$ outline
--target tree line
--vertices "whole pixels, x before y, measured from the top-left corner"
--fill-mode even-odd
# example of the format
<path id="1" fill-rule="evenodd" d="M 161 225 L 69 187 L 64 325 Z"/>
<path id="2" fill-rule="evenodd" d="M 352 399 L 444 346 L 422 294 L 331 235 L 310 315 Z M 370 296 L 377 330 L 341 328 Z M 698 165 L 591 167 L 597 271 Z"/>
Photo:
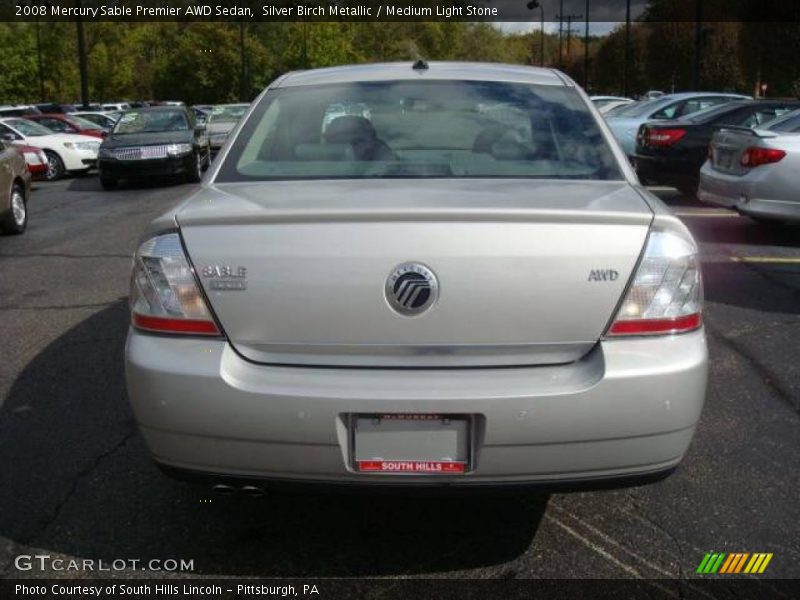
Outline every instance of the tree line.
<path id="1" fill-rule="evenodd" d="M 630 45 L 628 68 L 629 91 L 634 95 L 652 89 L 673 91 L 692 90 L 694 69 L 698 68 L 701 89 L 752 93 L 765 83 L 768 96 L 800 95 L 800 28 L 797 23 L 726 22 L 704 23 L 700 33 L 701 52 L 697 56 L 698 30 L 691 21 L 667 21 L 655 11 L 655 19 L 632 23 L 629 36 L 623 24 L 606 36 L 588 38 L 588 64 L 581 27 L 560 37 L 557 32 L 512 33 L 485 23 L 445 22 L 339 23 L 315 22 L 271 23 L 145 22 L 133 23 L 85 22 L 90 97 L 94 101 L 133 100 L 182 100 L 188 103 L 217 103 L 252 99 L 273 79 L 290 70 L 345 64 L 416 59 L 505 62 L 560 67 L 595 94 L 622 92 L 626 39 Z M 3 67 L 0 71 L 0 104 L 46 101 L 76 102 L 81 95 L 75 23 L 44 22 L 0 23 L 0 47 L 4 49 Z M 651 13 L 663 2 L 652 0 Z"/>

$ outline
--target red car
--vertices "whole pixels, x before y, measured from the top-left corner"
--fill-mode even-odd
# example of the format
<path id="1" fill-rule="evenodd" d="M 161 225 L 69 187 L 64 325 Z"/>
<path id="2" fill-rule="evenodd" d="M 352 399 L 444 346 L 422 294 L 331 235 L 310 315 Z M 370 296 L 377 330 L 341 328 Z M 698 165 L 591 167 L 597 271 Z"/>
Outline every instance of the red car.
<path id="1" fill-rule="evenodd" d="M 36 122 L 58 133 L 87 135 L 100 138 L 105 137 L 106 133 L 100 126 L 88 120 L 81 117 L 69 114 L 41 114 L 39 115 L 27 115 L 25 118 Z"/>
<path id="2" fill-rule="evenodd" d="M 26 163 L 27 169 L 31 174 L 34 179 L 49 179 L 48 169 L 49 165 L 47 157 L 43 151 L 39 148 L 28 146 L 15 146 L 19 153 L 23 155 Z"/>

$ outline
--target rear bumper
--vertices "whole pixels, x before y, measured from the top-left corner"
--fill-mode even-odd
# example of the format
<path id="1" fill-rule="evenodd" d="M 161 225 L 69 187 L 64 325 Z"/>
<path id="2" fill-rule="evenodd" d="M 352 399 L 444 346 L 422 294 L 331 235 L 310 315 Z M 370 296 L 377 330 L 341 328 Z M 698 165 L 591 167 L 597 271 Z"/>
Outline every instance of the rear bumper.
<path id="1" fill-rule="evenodd" d="M 650 183 L 675 187 L 696 187 L 701 163 L 692 162 L 684 159 L 667 156 L 651 156 L 636 154 L 633 159 L 637 175 Z"/>
<path id="2" fill-rule="evenodd" d="M 708 354 L 703 331 L 657 339 L 629 339 L 603 342 L 581 361 L 567 365 L 520 368 L 454 369 L 394 369 L 308 368 L 259 365 L 243 360 L 224 340 L 178 339 L 130 331 L 126 348 L 126 372 L 130 399 L 143 436 L 156 462 L 182 470 L 250 479 L 269 479 L 354 484 L 461 484 L 465 485 L 594 482 L 646 475 L 669 470 L 679 463 L 690 442 L 704 402 Z M 474 470 L 466 475 L 364 475 L 350 469 L 347 415 L 351 413 L 454 413 L 479 415 Z"/>
<path id="3" fill-rule="evenodd" d="M 701 171 L 698 193 L 698 199 L 705 203 L 732 209 L 749 216 L 789 221 L 800 222 L 800 195 L 795 191 L 795 198 L 786 198 L 776 199 L 774 180 L 770 181 L 767 168 L 760 167 L 767 176 L 765 177 L 760 173 L 742 177 L 718 172 L 705 165 Z"/>

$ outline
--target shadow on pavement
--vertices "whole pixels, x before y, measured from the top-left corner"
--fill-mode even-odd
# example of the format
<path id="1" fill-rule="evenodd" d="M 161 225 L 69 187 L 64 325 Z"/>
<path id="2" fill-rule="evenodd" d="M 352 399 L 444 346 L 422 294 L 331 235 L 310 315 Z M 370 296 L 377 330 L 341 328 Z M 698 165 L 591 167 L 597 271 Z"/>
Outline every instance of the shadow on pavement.
<path id="1" fill-rule="evenodd" d="M 12 492 L 0 494 L 0 536 L 47 553 L 103 560 L 170 558 L 194 560 L 195 575 L 339 576 L 419 574 L 487 567 L 512 560 L 529 549 L 542 517 L 549 497 L 525 495 L 481 496 L 402 496 L 388 495 L 278 494 L 262 498 L 212 496 L 205 490 L 167 479 L 152 464 L 135 427 L 125 394 L 123 352 L 128 317 L 125 302 L 119 302 L 83 321 L 56 340 L 31 361 L 14 382 L 0 412 L 0 486 Z"/>
<path id="2" fill-rule="evenodd" d="M 796 248 L 800 249 L 800 226 L 788 224 L 759 222 L 746 217 L 713 219 L 705 218 L 690 218 L 684 218 L 698 242 L 718 244 L 733 244 L 737 245 Z"/>
<path id="3" fill-rule="evenodd" d="M 188 186 L 197 184 L 187 184 L 182 178 L 157 177 L 142 179 L 124 180 L 119 183 L 117 189 L 111 190 L 103 190 L 98 176 L 95 175 L 73 178 L 69 183 L 68 191 L 79 192 L 95 191 L 110 195 L 112 198 L 114 194 L 131 190 L 144 190 L 158 188 L 176 188 L 184 185 Z"/>

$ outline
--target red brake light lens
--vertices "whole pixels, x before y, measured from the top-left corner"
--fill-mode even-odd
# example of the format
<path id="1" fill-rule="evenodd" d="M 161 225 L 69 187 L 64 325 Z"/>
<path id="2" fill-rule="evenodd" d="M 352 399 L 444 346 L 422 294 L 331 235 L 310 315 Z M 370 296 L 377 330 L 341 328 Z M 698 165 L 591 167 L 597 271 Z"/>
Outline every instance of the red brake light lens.
<path id="1" fill-rule="evenodd" d="M 626 335 L 647 335 L 676 333 L 686 331 L 690 331 L 699 328 L 702 323 L 702 317 L 700 313 L 668 319 L 621 320 L 614 322 L 608 333 L 615 336 Z"/>
<path id="2" fill-rule="evenodd" d="M 766 164 L 776 163 L 783 159 L 786 155 L 785 151 L 778 149 L 758 147 L 748 147 L 742 155 L 740 162 L 742 166 L 749 167 L 755 167 Z"/>
<path id="3" fill-rule="evenodd" d="M 669 147 L 676 143 L 686 135 L 686 129 L 676 128 L 665 129 L 649 127 L 645 129 L 644 138 L 645 145 L 652 147 Z"/>

